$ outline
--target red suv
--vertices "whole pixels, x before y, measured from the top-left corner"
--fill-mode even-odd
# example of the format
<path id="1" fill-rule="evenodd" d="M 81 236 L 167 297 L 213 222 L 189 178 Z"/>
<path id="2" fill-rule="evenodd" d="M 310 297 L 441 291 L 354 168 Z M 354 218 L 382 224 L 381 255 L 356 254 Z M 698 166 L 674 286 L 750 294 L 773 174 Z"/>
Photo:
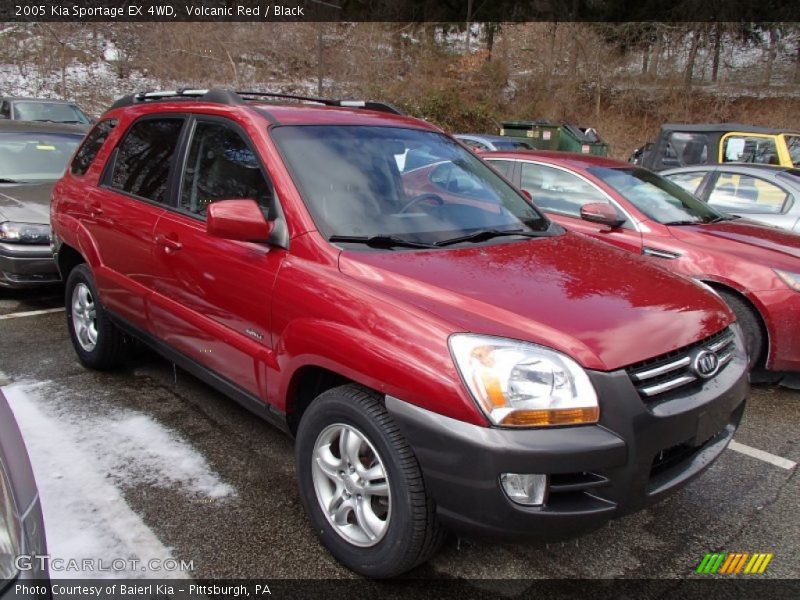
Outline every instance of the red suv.
<path id="1" fill-rule="evenodd" d="M 121 99 L 102 117 L 77 153 L 89 168 L 67 173 L 54 190 L 52 214 L 57 264 L 66 282 L 67 322 L 77 355 L 87 367 L 103 369 L 120 364 L 131 337 L 145 341 L 171 360 L 296 437 L 296 464 L 302 501 L 323 544 L 346 566 L 369 577 L 397 575 L 427 559 L 436 549 L 446 528 L 489 537 L 556 539 L 579 534 L 661 498 L 695 476 L 723 451 L 739 424 L 748 387 L 743 342 L 731 311 L 715 296 L 693 282 L 647 265 L 644 260 L 569 232 L 547 218 L 493 170 L 441 130 L 380 104 L 316 99 L 317 104 L 264 102 L 257 94 L 211 91 L 139 94 Z"/>
<path id="2" fill-rule="evenodd" d="M 565 227 L 635 253 L 649 257 L 671 271 L 702 281 L 713 288 L 735 312 L 743 331 L 752 366 L 778 372 L 800 370 L 800 236 L 769 226 L 722 212 L 702 202 L 676 184 L 659 175 L 630 164 L 599 157 L 553 152 L 485 154 L 486 159 L 531 197 L 536 205 Z"/>

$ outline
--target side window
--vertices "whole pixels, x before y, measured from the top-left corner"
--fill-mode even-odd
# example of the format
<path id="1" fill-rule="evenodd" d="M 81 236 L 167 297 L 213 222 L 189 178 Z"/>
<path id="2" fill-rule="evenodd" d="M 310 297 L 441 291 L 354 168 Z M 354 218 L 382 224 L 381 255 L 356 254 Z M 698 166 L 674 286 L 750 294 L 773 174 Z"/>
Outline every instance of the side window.
<path id="1" fill-rule="evenodd" d="M 0 117 L 7 119 L 11 119 L 11 107 L 9 101 L 3 101 L 0 105 Z"/>
<path id="2" fill-rule="evenodd" d="M 771 214 L 778 214 L 782 212 L 785 204 L 789 197 L 788 193 L 774 184 L 760 178 L 745 175 L 721 172 L 708 199 L 708 203 L 725 211 L 738 213 Z"/>
<path id="3" fill-rule="evenodd" d="M 514 165 L 514 161 L 508 160 L 490 160 L 489 163 L 502 174 L 507 178 L 510 178 Z"/>
<path id="4" fill-rule="evenodd" d="M 272 208 L 272 189 L 263 174 L 257 157 L 239 133 L 228 126 L 215 122 L 201 122 L 197 123 L 192 139 L 185 168 L 179 206 L 183 210 L 205 217 L 208 205 L 214 201 L 228 199 L 252 199 L 269 212 Z"/>
<path id="5" fill-rule="evenodd" d="M 689 166 L 699 164 L 706 164 L 708 161 L 708 142 L 707 137 L 703 134 L 680 132 L 672 132 L 668 138 L 665 155 L 662 161 L 664 165 L 677 166 Z"/>
<path id="6" fill-rule="evenodd" d="M 703 172 L 692 172 L 690 173 L 682 173 L 665 175 L 665 177 L 685 190 L 694 194 L 699 187 L 705 175 Z"/>
<path id="7" fill-rule="evenodd" d="M 608 203 L 608 199 L 596 188 L 577 176 L 564 170 L 531 163 L 521 163 L 521 188 L 531 194 L 534 204 L 544 210 L 568 216 L 580 218 L 580 209 L 584 204 L 593 203 Z"/>
<path id="8" fill-rule="evenodd" d="M 110 133 L 117 124 L 116 120 L 112 119 L 102 121 L 95 126 L 86 137 L 77 152 L 71 164 L 71 173 L 74 175 L 84 175 L 108 137 Z"/>
<path id="9" fill-rule="evenodd" d="M 742 162 L 762 164 L 779 164 L 776 143 L 774 138 L 750 136 L 729 136 L 723 140 L 723 162 Z"/>
<path id="10" fill-rule="evenodd" d="M 167 201 L 167 187 L 169 171 L 174 156 L 184 119 L 180 118 L 157 118 L 138 121 L 132 125 L 117 148 L 117 152 L 110 183 L 111 187 L 132 195 L 162 203 Z"/>

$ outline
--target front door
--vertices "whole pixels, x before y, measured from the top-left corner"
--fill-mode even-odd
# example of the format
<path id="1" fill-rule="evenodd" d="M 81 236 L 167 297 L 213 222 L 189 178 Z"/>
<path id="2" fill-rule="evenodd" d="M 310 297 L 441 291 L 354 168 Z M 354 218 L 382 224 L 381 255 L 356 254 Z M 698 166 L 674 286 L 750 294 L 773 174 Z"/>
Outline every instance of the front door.
<path id="1" fill-rule="evenodd" d="M 640 254 L 642 250 L 642 238 L 632 222 L 609 198 L 604 192 L 582 177 L 563 168 L 531 162 L 520 162 L 519 175 L 519 185 L 521 189 L 530 193 L 534 204 L 549 215 L 548 216 L 569 230 L 587 235 L 629 251 Z M 626 219 L 622 226 L 615 228 L 583 220 L 580 216 L 580 208 L 587 203 L 607 203 L 613 205 L 622 218 Z"/>
<path id="2" fill-rule="evenodd" d="M 209 236 L 206 232 L 206 213 L 209 204 L 218 200 L 249 198 L 256 200 L 268 218 L 274 218 L 276 200 L 273 189 L 250 141 L 240 128 L 228 120 L 202 117 L 196 120 L 188 144 L 176 209 L 166 212 L 157 222 L 154 237 L 158 274 L 150 307 L 158 337 L 180 352 L 254 396 L 266 397 L 265 365 L 271 351 L 270 326 L 270 301 L 275 280 L 286 251 L 266 244 L 231 241 Z"/>

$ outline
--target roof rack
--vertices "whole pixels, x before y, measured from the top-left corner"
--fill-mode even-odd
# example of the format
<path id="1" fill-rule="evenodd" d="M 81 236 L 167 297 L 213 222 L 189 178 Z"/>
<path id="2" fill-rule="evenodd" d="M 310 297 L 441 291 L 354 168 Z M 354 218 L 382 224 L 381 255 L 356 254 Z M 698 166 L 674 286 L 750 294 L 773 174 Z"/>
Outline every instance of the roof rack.
<path id="1" fill-rule="evenodd" d="M 259 98 L 266 98 L 289 99 L 322 104 L 326 106 L 332 106 L 352 108 L 360 108 L 400 115 L 404 114 L 401 110 L 389 103 L 372 101 L 322 98 L 276 92 L 246 91 L 235 91 L 220 89 L 196 89 L 182 88 L 175 90 L 160 90 L 144 91 L 122 97 L 112 104 L 111 109 L 147 102 L 182 99 L 196 99 L 208 102 L 232 105 L 240 104 Z"/>

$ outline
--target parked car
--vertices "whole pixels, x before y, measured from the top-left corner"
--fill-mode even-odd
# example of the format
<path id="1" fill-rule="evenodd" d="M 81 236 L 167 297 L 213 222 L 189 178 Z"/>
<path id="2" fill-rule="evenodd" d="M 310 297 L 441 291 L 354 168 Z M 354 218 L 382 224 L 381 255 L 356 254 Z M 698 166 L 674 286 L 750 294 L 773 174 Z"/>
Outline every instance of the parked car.
<path id="1" fill-rule="evenodd" d="M 30 598 L 27 593 L 17 593 L 13 583 L 31 581 L 40 584 L 49 577 L 43 558 L 47 555 L 46 540 L 42 511 L 36 483 L 26 448 L 13 414 L 0 388 L 0 599 Z M 29 588 L 42 588 L 30 584 Z"/>
<path id="2" fill-rule="evenodd" d="M 35 286 L 59 281 L 59 275 L 52 255 L 50 229 L 50 196 L 54 182 L 61 176 L 84 134 L 84 130 L 77 126 L 13 121 L 0 121 L 0 288 L 18 288 Z"/>
<path id="3" fill-rule="evenodd" d="M 536 205 L 565 227 L 635 253 L 647 256 L 671 271 L 697 279 L 711 286 L 730 305 L 743 329 L 752 366 L 777 371 L 800 371 L 800 266 L 800 237 L 756 222 L 727 215 L 704 203 L 676 184 L 650 171 L 623 162 L 577 155 L 538 152 L 534 153 L 504 153 L 485 157 L 530 195 Z"/>
<path id="4" fill-rule="evenodd" d="M 439 129 L 382 104 L 316 99 L 317 104 L 265 102 L 272 95 L 211 91 L 141 93 L 118 100 L 102 118 L 78 152 L 89 168 L 69 171 L 54 189 L 52 210 L 57 262 L 66 283 L 67 326 L 79 360 L 89 368 L 106 369 L 121 363 L 129 335 L 149 343 L 168 358 L 296 437 L 296 466 L 302 503 L 321 542 L 347 567 L 371 577 L 398 575 L 432 556 L 447 528 L 501 539 L 570 537 L 656 501 L 696 476 L 722 452 L 739 424 L 748 387 L 743 339 L 728 307 L 702 286 L 553 224 L 485 163 Z M 418 151 L 428 158 L 409 165 L 408 156 Z"/>
<path id="5" fill-rule="evenodd" d="M 34 121 L 82 125 L 90 125 L 93 121 L 77 104 L 67 101 L 36 98 L 12 97 L 0 97 L 0 119 L 26 121 Z"/>
<path id="6" fill-rule="evenodd" d="M 632 158 L 640 158 L 643 167 L 656 171 L 686 166 L 720 164 L 731 162 L 742 162 L 758 164 L 770 164 L 791 167 L 800 165 L 800 131 L 767 128 L 735 123 L 714 124 L 666 124 L 661 126 L 658 137 L 649 148 L 647 144 L 633 153 Z"/>
<path id="7" fill-rule="evenodd" d="M 792 231 L 800 233 L 800 168 L 732 163 L 727 165 L 691 167 L 663 171 L 662 175 L 721 211 Z"/>
<path id="8" fill-rule="evenodd" d="M 524 150 L 533 149 L 533 146 L 526 141 L 497 135 L 473 134 L 455 134 L 454 137 L 473 149 L 483 151 L 512 150 Z"/>

